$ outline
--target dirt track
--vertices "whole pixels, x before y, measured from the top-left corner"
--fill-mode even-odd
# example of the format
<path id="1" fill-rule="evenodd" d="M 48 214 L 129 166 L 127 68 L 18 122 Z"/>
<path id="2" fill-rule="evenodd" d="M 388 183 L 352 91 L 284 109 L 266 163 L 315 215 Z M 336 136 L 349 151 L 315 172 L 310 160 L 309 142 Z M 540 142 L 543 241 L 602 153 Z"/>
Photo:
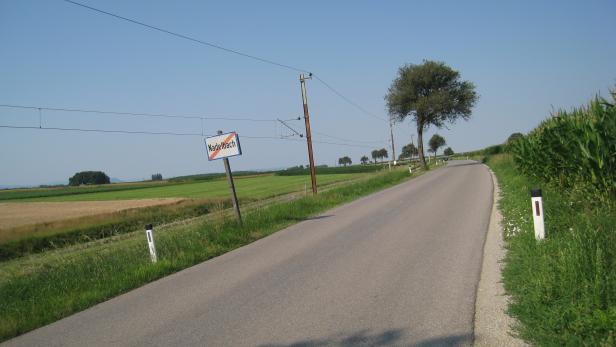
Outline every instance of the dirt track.
<path id="1" fill-rule="evenodd" d="M 139 208 L 152 206 L 169 204 L 183 200 L 182 198 L 160 198 L 158 199 L 122 200 L 112 201 L 90 201 L 68 202 L 38 202 L 16 203 L 0 203 L 0 230 L 4 230 L 16 227 L 27 225 L 45 223 L 94 215 L 105 214 L 133 208 Z"/>

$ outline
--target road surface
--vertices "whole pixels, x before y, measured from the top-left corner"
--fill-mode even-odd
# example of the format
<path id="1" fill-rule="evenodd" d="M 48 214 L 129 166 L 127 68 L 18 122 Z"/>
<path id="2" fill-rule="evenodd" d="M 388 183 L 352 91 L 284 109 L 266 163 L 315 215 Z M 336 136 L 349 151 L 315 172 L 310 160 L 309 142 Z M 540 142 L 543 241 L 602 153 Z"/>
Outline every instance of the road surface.
<path id="1" fill-rule="evenodd" d="M 475 294 L 481 270 L 482 250 L 492 205 L 492 181 L 486 166 L 470 161 L 455 161 L 446 167 L 332 210 L 236 250 L 157 281 L 59 321 L 8 341 L 9 346 L 264 346 L 463 346 L 472 344 Z"/>

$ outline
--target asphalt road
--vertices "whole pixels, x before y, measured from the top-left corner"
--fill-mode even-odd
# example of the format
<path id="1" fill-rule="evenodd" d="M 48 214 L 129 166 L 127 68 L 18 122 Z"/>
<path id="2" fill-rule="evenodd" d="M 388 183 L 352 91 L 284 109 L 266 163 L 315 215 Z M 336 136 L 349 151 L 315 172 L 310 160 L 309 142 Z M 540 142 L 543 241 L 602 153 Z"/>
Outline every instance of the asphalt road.
<path id="1" fill-rule="evenodd" d="M 471 161 L 458 161 L 415 179 L 332 210 L 239 249 L 147 285 L 82 312 L 9 341 L 8 346 L 38 345 L 45 346 L 335 346 L 456 346 L 472 344 L 475 295 L 481 269 L 482 251 L 492 205 L 492 180 L 486 167 Z"/>

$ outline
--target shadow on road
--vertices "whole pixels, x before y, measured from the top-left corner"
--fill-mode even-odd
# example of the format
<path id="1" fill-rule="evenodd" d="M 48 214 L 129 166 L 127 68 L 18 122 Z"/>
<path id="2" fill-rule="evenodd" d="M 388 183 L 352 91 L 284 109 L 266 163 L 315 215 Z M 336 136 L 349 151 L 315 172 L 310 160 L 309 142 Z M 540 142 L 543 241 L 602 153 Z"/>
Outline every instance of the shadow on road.
<path id="1" fill-rule="evenodd" d="M 315 216 L 302 218 L 290 217 L 288 219 L 296 221 L 300 221 L 315 220 L 325 219 L 331 217 L 335 216 L 333 215 L 318 215 L 320 216 Z"/>
<path id="2" fill-rule="evenodd" d="M 424 340 L 417 343 L 407 344 L 401 341 L 404 335 L 403 329 L 392 329 L 381 333 L 371 334 L 369 330 L 363 330 L 347 336 L 341 334 L 319 339 L 308 339 L 295 342 L 288 344 L 268 344 L 258 346 L 260 347 L 312 347 L 335 346 L 340 347 L 363 346 L 402 346 L 425 347 L 455 346 L 470 345 L 473 339 L 472 334 L 468 334 L 448 335 Z"/>
<path id="3" fill-rule="evenodd" d="M 465 334 L 463 335 L 460 334 L 456 335 L 451 335 L 434 338 L 424 340 L 411 346 L 418 347 L 439 347 L 469 345 L 471 345 L 473 338 L 472 334 Z"/>
<path id="4" fill-rule="evenodd" d="M 482 163 L 475 161 L 471 162 L 469 162 L 459 163 L 449 162 L 447 166 L 448 168 L 457 167 L 469 166 L 476 165 L 482 165 Z"/>
<path id="5" fill-rule="evenodd" d="M 400 345 L 400 340 L 403 334 L 401 329 L 394 329 L 371 335 L 369 330 L 363 330 L 347 336 L 339 335 L 318 339 L 310 339 L 299 341 L 289 344 L 270 344 L 260 345 L 260 347 L 310 347 L 333 346 L 347 347 L 356 346 L 393 346 Z"/>

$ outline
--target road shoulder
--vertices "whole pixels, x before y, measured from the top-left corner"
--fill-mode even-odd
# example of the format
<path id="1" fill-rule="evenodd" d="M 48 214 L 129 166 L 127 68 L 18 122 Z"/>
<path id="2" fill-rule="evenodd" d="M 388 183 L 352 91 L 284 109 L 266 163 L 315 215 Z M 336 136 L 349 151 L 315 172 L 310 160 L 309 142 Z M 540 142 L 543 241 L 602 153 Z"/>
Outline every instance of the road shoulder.
<path id="1" fill-rule="evenodd" d="M 502 217 L 497 205 L 500 195 L 500 191 L 496 177 L 489 167 L 493 183 L 493 205 L 487 234 L 483 252 L 483 261 L 480 279 L 476 295 L 474 325 L 474 346 L 528 346 L 527 344 L 512 335 L 511 327 L 517 324 L 515 320 L 506 314 L 509 298 L 505 293 L 501 277 L 502 263 L 506 253 L 501 225 Z"/>

